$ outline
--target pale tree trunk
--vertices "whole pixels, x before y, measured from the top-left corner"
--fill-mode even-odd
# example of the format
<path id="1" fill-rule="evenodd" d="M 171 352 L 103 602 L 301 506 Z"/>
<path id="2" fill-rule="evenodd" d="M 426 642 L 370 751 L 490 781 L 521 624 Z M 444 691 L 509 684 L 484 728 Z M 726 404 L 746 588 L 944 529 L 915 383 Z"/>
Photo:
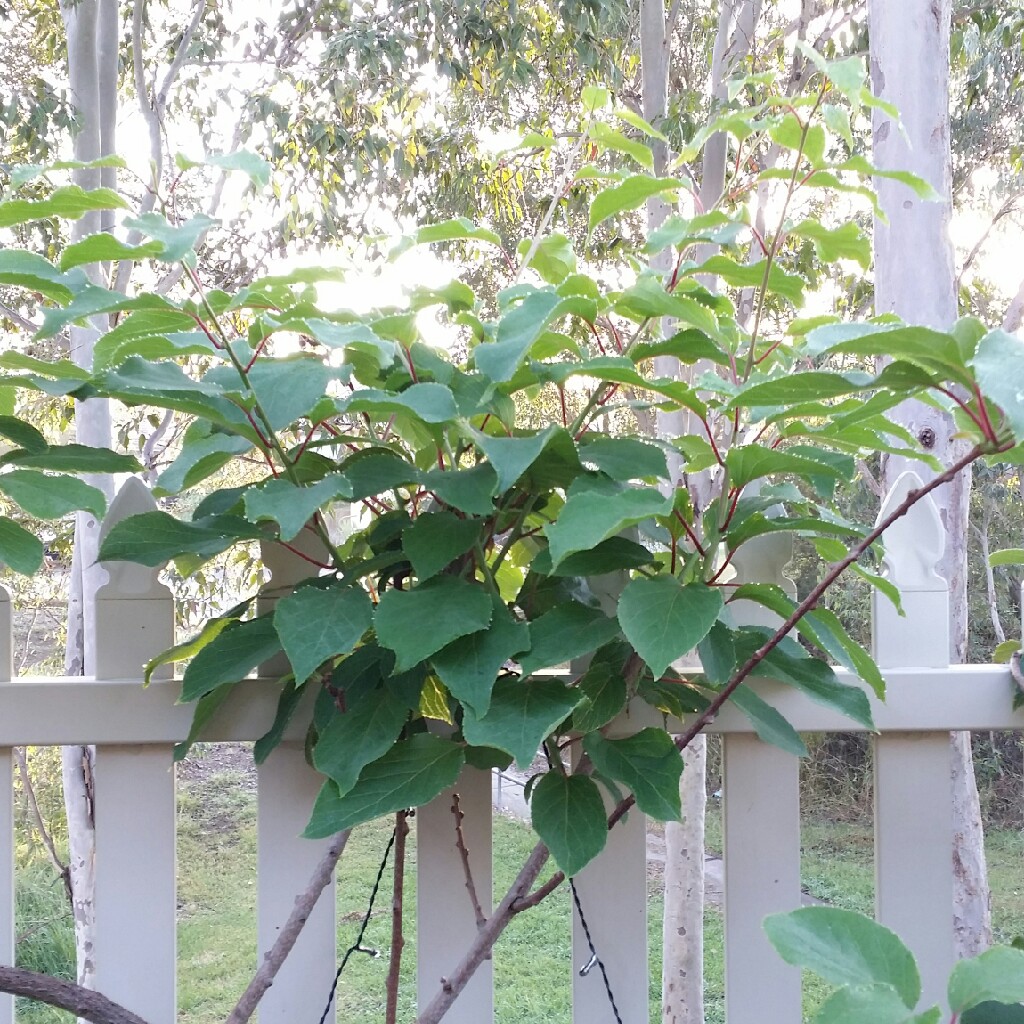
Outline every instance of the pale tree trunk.
<path id="1" fill-rule="evenodd" d="M 951 167 L 949 129 L 949 62 L 950 0 L 871 0 L 869 8 L 873 92 L 898 106 L 908 138 L 904 139 L 895 124 L 882 111 L 874 111 L 873 134 L 874 163 L 882 169 L 908 169 L 928 180 L 943 198 L 938 203 L 923 202 L 904 186 L 881 178 L 875 183 L 889 223 L 875 223 L 875 312 L 895 312 L 910 321 L 948 329 L 957 314 L 953 252 L 948 233 L 951 210 Z M 954 798 L 954 914 L 958 956 L 970 956 L 986 948 L 992 939 L 987 875 L 978 797 L 974 776 L 969 734 L 959 732 L 952 737 L 951 752 Z M 966 472 L 934 494 L 946 528 L 947 544 L 940 570 L 950 584 L 951 662 L 964 661 L 967 632 L 966 553 L 970 478 Z M 899 406 L 896 417 L 947 466 L 963 453 L 963 443 L 953 438 L 953 420 L 930 407 L 914 402 Z M 920 463 L 889 456 L 884 469 L 887 488 L 905 468 L 912 468 L 926 480 L 936 474 Z"/>
<path id="2" fill-rule="evenodd" d="M 119 33 L 117 0 L 62 0 L 61 9 L 67 38 L 71 92 L 80 127 L 73 143 L 76 160 L 89 161 L 114 152 L 117 52 Z M 69 859 L 79 984 L 90 988 L 94 983 L 94 880 L 95 836 L 94 832 L 93 751 L 87 745 L 62 748 L 62 775 L 69 836 Z M 104 579 L 97 561 L 100 522 L 91 514 L 79 513 L 76 523 L 68 612 L 66 671 L 69 675 L 90 675 L 95 673 L 94 624 L 95 594 Z M 76 403 L 76 437 L 80 443 L 95 446 L 110 446 L 111 432 L 109 403 L 103 399 Z M 101 317 L 88 326 L 70 329 L 70 356 L 80 367 L 91 368 L 95 340 L 106 325 Z M 82 188 L 116 187 L 116 174 L 112 169 L 76 171 L 75 180 Z M 72 242 L 113 224 L 107 215 L 97 213 L 84 216 L 74 226 Z M 88 479 L 111 499 L 113 490 L 109 475 Z M 90 275 L 97 279 L 101 268 L 91 268 Z"/>
<path id="3" fill-rule="evenodd" d="M 662 1018 L 665 1024 L 704 1024 L 703 975 L 704 846 L 706 801 L 706 738 L 700 734 L 683 752 L 684 769 L 680 781 L 682 822 L 667 822 L 663 938 Z M 656 126 L 666 112 L 671 53 L 672 20 L 680 6 L 674 1 L 667 17 L 664 0 L 642 0 L 640 7 L 641 59 L 644 117 Z M 760 0 L 723 0 L 713 54 L 710 81 L 712 93 L 718 99 L 730 69 L 747 54 L 759 14 Z M 703 210 L 716 205 L 724 189 L 726 150 L 725 136 L 714 136 L 705 147 L 700 202 Z M 662 436 L 681 436 L 693 428 L 684 414 L 670 414 L 657 417 L 657 431 Z M 647 205 L 648 231 L 656 229 L 669 214 L 669 206 L 659 197 L 652 198 Z M 711 480 L 687 478 L 696 506 L 704 507 L 710 497 Z M 685 378 L 684 368 L 671 356 L 655 359 L 656 374 Z M 652 257 L 652 266 L 666 275 L 672 268 L 672 251 L 666 250 Z M 666 145 L 654 142 L 655 172 L 664 173 L 669 158 Z M 683 482 L 683 467 L 677 458 L 669 466 L 674 486 Z M 662 328 L 667 336 L 673 328 L 667 321 Z"/>

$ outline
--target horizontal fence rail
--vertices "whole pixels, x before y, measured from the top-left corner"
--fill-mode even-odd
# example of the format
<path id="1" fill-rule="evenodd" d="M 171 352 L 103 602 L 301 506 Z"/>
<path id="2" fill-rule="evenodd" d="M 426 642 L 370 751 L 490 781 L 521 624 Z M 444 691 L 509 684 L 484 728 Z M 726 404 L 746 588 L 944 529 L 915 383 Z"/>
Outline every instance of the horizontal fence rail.
<path id="1" fill-rule="evenodd" d="M 12 746 L 96 744 L 96 987 L 153 1024 L 173 1024 L 176 1018 L 175 781 L 171 750 L 189 733 L 193 707 L 179 705 L 180 683 L 165 677 L 141 686 L 141 665 L 172 642 L 173 600 L 152 569 L 117 563 L 99 596 L 97 612 L 97 678 L 11 678 L 11 607 L 0 591 L 0 963 L 14 963 Z M 1024 730 L 1024 711 L 1011 711 L 1013 681 L 1006 666 L 949 666 L 945 582 L 935 575 L 934 508 L 924 502 L 907 516 L 890 542 L 889 578 L 901 591 L 905 617 L 877 600 L 872 610 L 873 649 L 888 687 L 885 703 L 870 695 L 875 721 L 876 916 L 903 936 L 920 960 L 925 1000 L 941 1003 L 953 953 L 949 730 Z M 726 1008 L 728 1024 L 787 1024 L 801 1020 L 800 972 L 781 963 L 760 928 L 764 915 L 800 906 L 799 761 L 759 741 L 746 717 L 728 705 L 707 729 L 723 736 Z M 622 1021 L 638 1024 L 648 1021 L 646 821 L 635 811 L 612 834 L 606 850 L 575 879 L 592 937 L 607 969 Z M 302 756 L 303 728 L 294 725 L 257 774 L 259 955 L 268 950 L 327 844 L 299 839 L 320 783 Z M 455 840 L 451 790 L 417 813 L 417 961 L 419 1006 L 427 1004 L 477 932 Z M 263 1024 L 319 1020 L 336 965 L 335 892 L 330 886 L 258 1013 Z M 207 725 L 204 740 L 252 741 L 265 734 L 274 719 L 279 694 L 274 677 L 288 668 L 272 663 L 235 692 Z M 491 780 L 489 774 L 466 768 L 457 785 L 474 875 L 486 915 L 491 891 Z M 857 731 L 857 725 L 791 688 L 765 678 L 751 684 L 801 732 Z M 741 579 L 779 581 L 790 550 L 777 535 L 747 545 L 736 565 Z M 487 961 L 445 1019 L 455 1024 L 485 1024 L 493 1020 L 492 964 Z M 575 1024 L 614 1024 L 600 971 L 572 975 Z M 682 732 L 684 725 L 636 703 L 614 723 L 613 734 L 626 735 L 653 724 Z M 306 575 L 307 563 L 280 548 L 265 552 L 277 593 Z M 109 521 L 153 507 L 144 488 L 131 485 L 113 503 Z M 579 969 L 590 957 L 578 918 L 574 922 L 573 965 Z M 736 615 L 752 625 L 774 623 L 761 609 L 749 607 Z M 0 1024 L 14 1021 L 13 999 L 0 995 Z M 900 481 L 888 503 L 899 501 L 914 480 Z"/>

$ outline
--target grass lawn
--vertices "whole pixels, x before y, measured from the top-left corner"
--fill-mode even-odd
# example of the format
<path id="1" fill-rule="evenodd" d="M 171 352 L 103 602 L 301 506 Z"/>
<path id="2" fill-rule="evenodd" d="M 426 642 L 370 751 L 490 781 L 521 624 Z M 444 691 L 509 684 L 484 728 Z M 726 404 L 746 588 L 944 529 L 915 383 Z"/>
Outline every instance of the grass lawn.
<path id="1" fill-rule="evenodd" d="M 242 774 L 216 770 L 182 785 L 179 815 L 179 1020 L 184 1024 L 212 1024 L 222 1022 L 256 966 L 255 909 L 255 801 L 251 784 Z M 516 918 L 501 939 L 494 954 L 497 1024 L 570 1024 L 570 899 L 564 887 L 537 908 Z M 852 910 L 871 911 L 873 896 L 871 825 L 810 820 L 803 822 L 803 885 L 812 896 Z M 25 865 L 18 874 L 20 965 L 53 972 L 68 971 L 74 951 L 60 887 L 47 863 Z M 385 876 L 365 941 L 383 956 L 354 955 L 343 976 L 337 994 L 337 1020 L 350 1024 L 383 1023 L 383 992 L 390 932 L 391 870 Z M 342 858 L 338 886 L 339 952 L 354 940 L 391 829 L 382 821 L 357 829 Z M 1024 837 L 1016 831 L 993 831 L 987 840 L 997 938 L 1005 941 L 1024 932 Z M 496 816 L 493 847 L 502 854 L 495 866 L 495 892 L 504 892 L 534 843 L 528 830 L 516 821 Z M 710 907 L 705 914 L 707 1018 L 709 1024 L 724 1024 L 721 913 Z M 412 1021 L 415 1009 L 415 829 L 408 847 L 406 953 L 403 960 L 401 1018 Z M 660 993 L 660 940 L 662 900 L 660 870 L 650 871 L 649 940 L 651 955 L 651 1020 L 658 1020 Z M 43 1006 L 19 1006 L 19 1019 L 33 1024 L 52 1024 L 73 1019 Z M 708 817 L 708 850 L 720 853 L 720 823 L 716 808 Z M 828 992 L 811 980 L 805 986 L 805 1011 L 812 1011 Z"/>

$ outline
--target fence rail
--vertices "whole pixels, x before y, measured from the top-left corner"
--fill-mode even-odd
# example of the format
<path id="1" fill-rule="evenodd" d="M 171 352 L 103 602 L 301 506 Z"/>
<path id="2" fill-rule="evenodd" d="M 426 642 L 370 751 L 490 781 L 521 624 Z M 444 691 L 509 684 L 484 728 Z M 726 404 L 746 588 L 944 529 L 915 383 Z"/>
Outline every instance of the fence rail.
<path id="1" fill-rule="evenodd" d="M 11 679 L 11 606 L 0 592 L 0 963 L 14 963 L 12 746 L 81 743 L 96 744 L 96 987 L 153 1024 L 172 1024 L 176 1018 L 175 782 L 171 747 L 188 734 L 192 707 L 176 705 L 180 686 L 168 677 L 140 686 L 142 662 L 171 644 L 174 605 L 152 569 L 116 563 L 97 603 L 97 678 Z M 886 703 L 875 701 L 875 845 L 877 917 L 902 935 L 920 959 L 925 1000 L 942 1003 L 953 956 L 950 749 L 951 729 L 1024 729 L 1024 712 L 1011 712 L 1012 679 L 1004 666 L 949 666 L 945 583 L 936 575 L 935 509 L 922 503 L 901 523 L 889 544 L 889 576 L 902 593 L 905 616 L 877 600 L 872 611 L 873 649 L 889 688 Z M 708 730 L 723 734 L 726 1008 L 728 1024 L 787 1024 L 801 1020 L 800 975 L 776 957 L 760 929 L 764 915 L 801 905 L 798 760 L 758 741 L 745 717 L 726 708 Z M 623 1021 L 636 1024 L 648 1021 L 646 821 L 636 812 L 611 833 L 606 850 L 575 879 L 594 940 L 605 962 Z M 326 844 L 300 839 L 319 782 L 304 762 L 301 734 L 294 728 L 258 772 L 258 949 L 268 950 Z M 417 814 L 417 968 L 420 1005 L 426 1005 L 477 930 L 456 846 L 448 791 Z M 260 1006 L 262 1024 L 317 1020 L 336 965 L 336 929 L 333 886 L 322 897 L 289 961 Z M 488 773 L 466 769 L 457 785 L 477 888 L 485 902 L 491 888 L 491 781 Z M 277 697 L 272 679 L 251 679 L 210 721 L 204 739 L 256 740 L 273 721 Z M 755 687 L 801 732 L 853 731 L 856 725 L 789 688 L 763 679 Z M 493 1019 L 492 970 L 488 960 L 448 1014 L 452 1024 L 485 1024 Z M 749 545 L 738 568 L 743 579 L 780 581 L 789 550 L 777 536 Z M 598 971 L 572 978 L 576 1024 L 611 1024 L 613 1019 Z M 286 586 L 305 576 L 306 563 L 277 550 L 269 559 L 276 584 Z M 128 486 L 111 508 L 110 521 L 148 508 L 148 494 Z M 621 735 L 664 720 L 646 708 L 632 708 L 615 725 Z M 578 920 L 574 921 L 574 962 L 587 962 L 586 944 Z M 14 1021 L 13 999 L 0 995 L 0 1024 Z M 769 623 L 759 609 L 747 608 L 744 621 Z M 898 501 L 913 480 L 900 482 L 889 501 Z"/>

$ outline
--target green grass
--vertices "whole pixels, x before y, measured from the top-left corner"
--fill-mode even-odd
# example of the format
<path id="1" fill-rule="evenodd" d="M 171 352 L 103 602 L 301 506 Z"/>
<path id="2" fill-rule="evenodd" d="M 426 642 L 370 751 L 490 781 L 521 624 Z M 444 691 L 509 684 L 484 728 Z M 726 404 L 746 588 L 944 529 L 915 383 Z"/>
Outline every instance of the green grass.
<path id="1" fill-rule="evenodd" d="M 256 967 L 255 888 L 256 839 L 254 794 L 237 775 L 216 772 L 182 787 L 179 814 L 179 1021 L 183 1024 L 211 1024 L 222 1021 Z M 570 897 L 564 886 L 538 907 L 516 918 L 498 943 L 493 957 L 497 1024 L 569 1024 L 571 1018 Z M 804 821 L 802 871 L 805 888 L 815 897 L 852 910 L 870 911 L 873 898 L 873 861 L 870 825 L 812 819 Z M 63 891 L 47 863 L 23 862 L 18 872 L 18 964 L 47 972 L 70 975 L 74 949 Z M 337 992 L 337 1020 L 352 1024 L 381 1024 L 390 930 L 391 868 L 385 873 L 365 942 L 383 953 L 377 958 L 356 954 L 349 962 Z M 347 948 L 357 933 L 391 828 L 382 820 L 356 830 L 341 860 L 338 889 L 339 953 Z M 1024 933 L 1024 836 L 1014 831 L 991 831 L 987 839 L 996 936 L 1003 941 Z M 723 934 L 721 912 L 711 907 L 705 913 L 706 1005 L 708 1024 L 724 1024 Z M 495 893 L 504 892 L 534 843 L 527 827 L 498 816 L 494 820 Z M 415 1011 L 415 829 L 407 849 L 406 949 L 403 960 L 400 1020 L 412 1021 Z M 651 1020 L 660 1016 L 661 881 L 657 872 L 650 873 L 649 924 Z M 71 1016 L 31 1004 L 19 1007 L 19 1020 L 31 1024 L 64 1024 Z M 708 850 L 721 852 L 721 817 L 714 807 L 708 812 Z M 805 1018 L 828 993 L 824 985 L 805 980 Z"/>

